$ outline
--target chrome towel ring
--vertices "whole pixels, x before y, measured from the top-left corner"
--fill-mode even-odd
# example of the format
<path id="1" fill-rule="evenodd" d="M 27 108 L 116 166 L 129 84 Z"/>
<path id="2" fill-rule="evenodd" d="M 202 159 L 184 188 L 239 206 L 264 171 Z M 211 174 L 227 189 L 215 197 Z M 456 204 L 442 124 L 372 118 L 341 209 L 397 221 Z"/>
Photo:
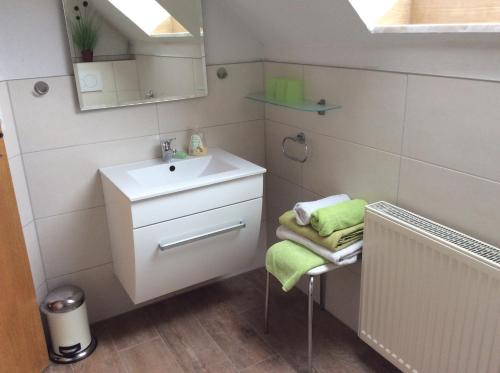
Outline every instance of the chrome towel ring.
<path id="1" fill-rule="evenodd" d="M 282 151 L 285 156 L 286 157 L 294 161 L 302 163 L 306 162 L 308 158 L 309 152 L 308 146 L 306 142 L 306 137 L 304 133 L 300 132 L 294 137 L 288 136 L 283 139 L 282 144 Z M 291 141 L 304 145 L 305 149 L 304 156 L 303 158 L 299 158 L 288 154 L 286 145 L 287 141 Z"/>

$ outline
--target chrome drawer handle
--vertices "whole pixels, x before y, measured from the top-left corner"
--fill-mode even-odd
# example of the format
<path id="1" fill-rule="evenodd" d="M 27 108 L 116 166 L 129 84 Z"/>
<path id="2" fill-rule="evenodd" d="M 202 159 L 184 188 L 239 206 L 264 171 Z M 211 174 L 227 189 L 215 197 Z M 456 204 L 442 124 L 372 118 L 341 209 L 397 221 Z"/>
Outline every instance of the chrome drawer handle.
<path id="1" fill-rule="evenodd" d="M 236 230 L 242 229 L 246 227 L 246 222 L 240 221 L 239 223 L 211 231 L 209 232 L 196 235 L 189 238 L 177 240 L 172 242 L 159 242 L 159 250 L 164 251 L 172 248 L 190 243 L 225 233 Z"/>

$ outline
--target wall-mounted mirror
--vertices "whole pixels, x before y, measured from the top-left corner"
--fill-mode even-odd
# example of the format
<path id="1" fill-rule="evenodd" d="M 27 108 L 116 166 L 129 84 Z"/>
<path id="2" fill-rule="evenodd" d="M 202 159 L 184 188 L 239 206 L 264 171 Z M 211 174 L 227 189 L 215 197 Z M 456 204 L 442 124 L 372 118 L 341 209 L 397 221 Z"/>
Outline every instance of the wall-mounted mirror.
<path id="1" fill-rule="evenodd" d="M 191 98 L 206 96 L 207 90 L 201 0 L 62 0 L 70 44 L 70 49 L 81 110 L 88 110 Z"/>

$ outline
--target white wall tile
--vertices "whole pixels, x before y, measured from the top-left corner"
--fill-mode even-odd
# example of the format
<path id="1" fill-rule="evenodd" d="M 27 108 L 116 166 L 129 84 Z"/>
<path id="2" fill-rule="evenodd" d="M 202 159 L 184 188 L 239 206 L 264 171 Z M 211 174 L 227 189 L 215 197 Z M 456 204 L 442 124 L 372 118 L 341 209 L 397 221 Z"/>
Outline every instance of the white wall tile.
<path id="1" fill-rule="evenodd" d="M 405 208 L 427 217 L 489 243 L 500 246 L 500 237 L 498 231 L 498 223 L 500 219 L 500 210 L 497 205 L 500 200 L 500 183 L 493 182 L 459 172 L 421 162 L 403 158 L 398 203 Z"/>
<path id="2" fill-rule="evenodd" d="M 85 293 L 89 319 L 91 323 L 117 315 L 131 310 L 134 306 L 130 299 L 114 275 L 112 265 L 109 264 L 101 266 L 60 277 L 48 280 L 48 285 L 49 291 L 60 286 L 69 285 L 74 285 L 83 289 Z"/>
<path id="3" fill-rule="evenodd" d="M 15 123 L 11 107 L 11 103 L 8 90 L 7 83 L 5 82 L 0 82 L 0 125 L 2 130 L 4 134 L 4 138 L 7 155 L 10 158 L 14 157 L 20 154 L 20 151 Z"/>
<path id="4" fill-rule="evenodd" d="M 304 165 L 303 187 L 320 195 L 327 195 L 343 193 L 347 193 L 353 198 L 363 198 L 370 202 L 381 200 L 395 201 L 397 196 L 398 177 L 400 162 L 399 156 L 348 142 L 333 139 L 325 136 L 309 133 L 306 133 L 311 149 L 310 159 Z"/>
<path id="5" fill-rule="evenodd" d="M 46 281 L 44 281 L 39 287 L 35 289 L 35 292 L 37 303 L 40 305 L 43 301 L 48 293 L 48 290 Z"/>
<path id="6" fill-rule="evenodd" d="M 500 137 L 500 112 L 499 107 L 500 83 L 456 79 L 416 76 L 409 76 L 408 105 L 405 131 L 404 152 L 406 156 L 441 165 L 446 167 L 495 180 L 500 182 L 500 169 L 497 164 L 500 159 L 500 148 L 498 141 Z"/>
<path id="7" fill-rule="evenodd" d="M 26 248 L 30 264 L 31 272 L 35 289 L 36 289 L 45 282 L 45 275 L 41 257 L 37 234 L 34 222 L 32 222 L 23 228 L 23 232 L 25 241 Z"/>
<path id="8" fill-rule="evenodd" d="M 248 93 L 263 91 L 263 69 L 261 62 L 224 65 L 228 72 L 228 77 L 223 80 L 219 80 L 216 75 L 216 71 L 220 66 L 208 66 L 208 97 L 157 104 L 161 132 L 169 132 L 190 129 L 196 126 L 201 127 L 263 119 L 264 115 L 264 109 L 263 104 L 257 103 L 244 98 Z"/>
<path id="9" fill-rule="evenodd" d="M 267 223 L 268 245 L 271 245 L 278 241 L 275 234 L 276 230 L 279 225 L 278 218 L 285 212 L 293 208 L 294 204 L 301 199 L 302 193 L 302 189 L 301 187 L 282 178 L 276 176 L 271 173 L 268 173 L 266 179 L 266 193 L 267 215 Z"/>
<path id="10" fill-rule="evenodd" d="M 304 129 L 395 153 L 400 153 L 401 146 L 405 107 L 406 75 L 369 71 L 312 66 L 304 66 L 305 97 L 316 102 L 323 97 L 327 103 L 339 104 L 343 108 L 327 112 L 323 117 L 315 113 L 301 112 L 270 105 L 266 105 L 266 118 L 279 122 L 299 127 Z M 265 67 L 276 75 L 295 75 L 291 71 L 296 65 L 272 64 L 272 68 Z"/>
<path id="11" fill-rule="evenodd" d="M 100 206 L 104 203 L 98 168 L 102 167 L 156 158 L 160 156 L 158 136 L 148 136 L 139 138 L 71 147 L 26 154 L 25 156 L 26 174 L 32 198 L 34 215 L 39 218 L 72 211 Z"/>
<path id="12" fill-rule="evenodd" d="M 265 166 L 265 127 L 263 119 L 249 122 L 205 128 L 204 131 L 207 143 L 209 147 L 215 146 L 223 149 L 258 165 Z"/>
<path id="13" fill-rule="evenodd" d="M 22 156 L 18 156 L 9 159 L 9 163 L 10 171 L 15 193 L 21 224 L 24 227 L 33 220 L 32 205 L 31 207 L 30 197 L 26 181 L 25 173 L 22 160 Z"/>
<path id="14" fill-rule="evenodd" d="M 73 145 L 157 134 L 158 129 L 155 105 L 142 105 L 138 106 L 85 112 L 81 112 L 77 103 L 75 83 L 72 76 L 66 76 L 43 79 L 50 85 L 50 92 L 44 97 L 35 97 L 32 93 L 35 80 L 26 80 L 10 81 L 9 84 L 22 152 L 29 152 Z"/>
<path id="15" fill-rule="evenodd" d="M 42 254 L 48 279 L 112 262 L 105 208 L 100 207 L 92 209 L 79 211 L 40 219 L 36 222 Z"/>
<path id="16" fill-rule="evenodd" d="M 282 142 L 285 137 L 289 136 L 294 137 L 301 130 L 296 128 L 268 120 L 266 123 L 266 162 L 268 170 L 273 173 L 298 185 L 301 185 L 302 181 L 302 165 L 285 157 L 282 151 Z M 287 145 L 287 151 L 292 155 L 298 157 L 303 157 L 304 153 L 304 149 L 302 145 L 289 141 Z"/>
<path id="17" fill-rule="evenodd" d="M 303 80 L 304 76 L 304 66 L 297 64 L 282 63 L 270 62 L 264 62 L 264 73 L 265 79 L 276 77 L 286 77 L 286 78 Z"/>
<path id="18" fill-rule="evenodd" d="M 126 60 L 124 61 L 115 61 L 112 63 L 115 77 L 116 87 L 116 91 L 135 91 L 139 90 L 139 83 L 136 62 L 135 60 Z"/>
<path id="19" fill-rule="evenodd" d="M 304 70 L 305 87 L 306 95 L 312 99 L 317 100 L 324 98 L 327 102 L 341 105 L 342 109 L 327 112 L 325 116 L 312 115 L 309 122 L 305 122 L 310 130 L 395 153 L 399 153 L 401 149 L 402 134 L 405 108 L 406 78 L 405 74 L 399 74 L 359 70 L 306 66 Z"/>

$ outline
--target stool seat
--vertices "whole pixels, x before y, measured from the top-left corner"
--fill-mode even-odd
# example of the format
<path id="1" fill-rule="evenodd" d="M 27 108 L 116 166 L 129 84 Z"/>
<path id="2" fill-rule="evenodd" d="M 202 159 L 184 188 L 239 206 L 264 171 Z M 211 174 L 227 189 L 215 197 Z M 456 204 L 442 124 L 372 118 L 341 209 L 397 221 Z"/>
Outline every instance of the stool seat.
<path id="1" fill-rule="evenodd" d="M 333 263 L 329 263 L 314 268 L 308 271 L 306 274 L 310 276 L 316 276 L 321 275 L 325 273 L 329 272 L 335 269 L 339 268 L 339 266 Z"/>

